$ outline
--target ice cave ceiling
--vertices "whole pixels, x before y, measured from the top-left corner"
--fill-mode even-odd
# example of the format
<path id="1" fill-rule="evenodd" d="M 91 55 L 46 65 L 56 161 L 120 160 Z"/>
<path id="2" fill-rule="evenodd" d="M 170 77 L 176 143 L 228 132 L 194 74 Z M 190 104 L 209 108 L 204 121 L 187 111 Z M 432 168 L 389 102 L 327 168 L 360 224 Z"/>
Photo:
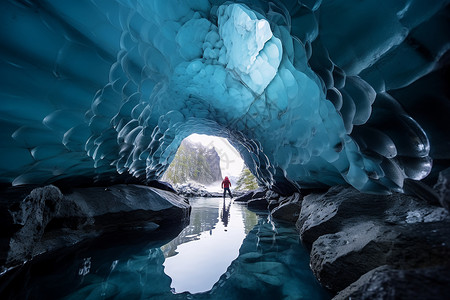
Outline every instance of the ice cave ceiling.
<path id="1" fill-rule="evenodd" d="M 254 174 L 265 185 L 313 187 L 347 183 L 362 191 L 381 193 L 401 190 L 405 178 L 419 180 L 450 165 L 449 118 L 450 109 L 449 96 L 450 1 L 409 0 L 237 1 L 193 0 L 110 0 L 11 0 L 0 2 L 1 30 L 0 182 L 13 185 L 42 184 L 73 178 L 90 178 L 95 181 L 113 182 L 135 178 L 142 182 L 158 179 L 171 161 L 182 139 L 193 133 L 209 134 L 228 138 L 239 151 Z"/>

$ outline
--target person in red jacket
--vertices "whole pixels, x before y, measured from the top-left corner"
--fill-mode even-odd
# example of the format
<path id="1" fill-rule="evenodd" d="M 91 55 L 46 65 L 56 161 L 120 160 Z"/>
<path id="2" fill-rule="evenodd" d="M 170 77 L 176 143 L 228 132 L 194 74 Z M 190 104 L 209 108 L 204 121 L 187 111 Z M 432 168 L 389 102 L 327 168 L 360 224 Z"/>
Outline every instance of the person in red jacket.
<path id="1" fill-rule="evenodd" d="M 223 198 L 227 197 L 226 196 L 226 192 L 227 190 L 232 200 L 233 197 L 230 190 L 231 184 L 231 183 L 227 176 L 225 176 L 224 180 L 222 182 L 222 188 L 224 189 L 223 194 Z"/>

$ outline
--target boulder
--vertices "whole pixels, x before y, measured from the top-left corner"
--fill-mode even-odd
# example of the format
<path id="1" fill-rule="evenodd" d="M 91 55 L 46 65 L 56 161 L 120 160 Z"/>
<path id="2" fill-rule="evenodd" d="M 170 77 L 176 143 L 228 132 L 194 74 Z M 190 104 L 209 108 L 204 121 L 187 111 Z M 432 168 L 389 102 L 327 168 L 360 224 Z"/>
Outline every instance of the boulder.
<path id="1" fill-rule="evenodd" d="M 95 237 L 101 234 L 127 230 L 153 230 L 161 226 L 169 226 L 182 224 L 189 221 L 190 206 L 183 198 L 171 192 L 146 186 L 123 184 L 107 187 L 73 188 L 70 194 L 63 195 L 56 186 L 48 186 L 35 189 L 21 201 L 11 206 L 9 212 L 10 228 L 15 228 L 10 235 L 2 238 L 8 246 L 6 250 L 1 252 L 2 272 L 10 267 L 20 264 L 36 255 L 73 245 L 83 240 Z"/>
<path id="2" fill-rule="evenodd" d="M 63 196 L 59 189 L 52 185 L 44 187 L 33 189 L 30 194 L 23 199 L 15 210 L 9 211 L 12 218 L 12 224 L 20 226 L 20 229 L 14 233 L 9 242 L 9 250 L 6 257 L 6 264 L 15 264 L 32 258 L 33 254 L 34 246 L 40 241 L 49 222 L 59 213 Z"/>
<path id="3" fill-rule="evenodd" d="M 256 198 L 258 199 L 253 199 L 247 202 L 247 207 L 252 210 L 268 210 L 269 208 L 269 203 L 266 198 Z"/>
<path id="4" fill-rule="evenodd" d="M 292 196 L 284 198 L 279 206 L 275 207 L 271 212 L 272 217 L 277 220 L 295 224 L 299 217 L 301 209 L 301 201 L 299 192 L 292 195 Z"/>
<path id="5" fill-rule="evenodd" d="M 152 180 L 147 183 L 148 186 L 156 188 L 162 190 L 171 191 L 169 192 L 177 193 L 177 192 L 170 183 L 164 181 L 156 180 Z"/>
<path id="6" fill-rule="evenodd" d="M 254 191 L 250 191 L 246 192 L 241 196 L 234 199 L 235 202 L 246 202 L 252 199 L 252 197 L 254 193 Z"/>
<path id="7" fill-rule="evenodd" d="M 386 265 L 399 270 L 411 270 L 425 268 L 433 268 L 439 266 L 450 266 L 450 217 L 448 212 L 445 208 L 433 205 L 416 196 L 396 193 L 391 195 L 375 195 L 363 194 L 352 188 L 348 187 L 337 186 L 331 188 L 324 194 L 311 193 L 303 198 L 300 216 L 296 224 L 300 233 L 303 244 L 311 249 L 311 258 L 310 265 L 316 277 L 326 288 L 335 293 L 344 289 L 364 274 L 382 265 Z"/>
<path id="8" fill-rule="evenodd" d="M 313 242 L 321 236 L 326 234 L 335 233 L 347 226 L 352 226 L 367 220 L 392 224 L 404 224 L 418 222 L 424 222 L 439 221 L 448 218 L 448 213 L 441 207 L 432 206 L 428 203 L 410 195 L 396 193 L 391 195 L 377 195 L 363 194 L 353 188 L 338 186 L 330 188 L 325 194 L 309 194 L 303 198 L 300 216 L 296 224 L 297 229 L 299 230 L 302 241 L 305 246 L 310 249 Z"/>
<path id="9" fill-rule="evenodd" d="M 55 218 L 54 222 L 55 227 L 63 225 L 63 227 L 73 228 L 74 221 L 78 220 L 77 226 L 83 226 L 87 225 L 96 229 L 107 230 L 130 229 L 143 226 L 150 221 L 162 225 L 188 220 L 190 207 L 187 201 L 183 198 L 171 192 L 141 185 L 127 185 L 123 184 L 102 188 L 95 187 L 78 189 L 74 189 L 72 193 L 65 196 L 65 201 L 64 206 L 60 213 Z"/>
<path id="10" fill-rule="evenodd" d="M 268 201 L 273 200 L 277 201 L 277 203 L 280 199 L 280 195 L 277 193 L 273 191 L 270 190 L 266 192 L 264 196 Z"/>
<path id="11" fill-rule="evenodd" d="M 410 179 L 404 179 L 403 189 L 406 194 L 413 195 L 418 198 L 430 204 L 431 205 L 440 206 L 438 193 L 431 187 L 429 186 L 425 183 L 424 182 Z"/>
<path id="12" fill-rule="evenodd" d="M 444 266 L 450 267 L 450 220 L 436 222 L 420 222 L 401 225 L 370 221 L 361 222 L 347 227 L 343 230 L 334 234 L 327 234 L 320 237 L 313 243 L 311 254 L 311 268 L 318 279 L 325 287 L 334 292 L 340 291 L 369 271 L 383 265 L 389 265 L 399 269 L 408 269 Z"/>
<path id="13" fill-rule="evenodd" d="M 262 188 L 258 188 L 260 189 L 249 191 L 238 197 L 233 201 L 238 202 L 247 202 L 252 199 L 264 198 L 266 194 L 267 190 Z"/>
<path id="14" fill-rule="evenodd" d="M 265 196 L 268 191 L 269 190 L 262 188 L 258 188 L 260 189 L 254 190 L 254 192 L 252 198 L 260 198 Z"/>
<path id="15" fill-rule="evenodd" d="M 356 281 L 336 295 L 332 300 L 357 299 L 374 299 L 384 300 L 407 299 L 418 299 L 439 300 L 444 298 L 444 295 L 450 295 L 450 268 L 446 267 L 441 267 L 425 268 L 409 270 L 399 270 L 385 265 L 377 268 L 363 275 Z"/>

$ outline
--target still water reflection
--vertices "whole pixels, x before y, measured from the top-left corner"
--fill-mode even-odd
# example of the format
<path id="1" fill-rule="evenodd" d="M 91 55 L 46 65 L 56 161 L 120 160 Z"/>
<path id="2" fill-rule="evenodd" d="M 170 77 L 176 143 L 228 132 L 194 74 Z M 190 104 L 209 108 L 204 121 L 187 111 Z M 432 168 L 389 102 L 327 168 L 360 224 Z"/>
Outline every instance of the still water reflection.
<path id="1" fill-rule="evenodd" d="M 0 299 L 201 299 L 329 299 L 330 297 L 315 280 L 309 267 L 309 255 L 299 242 L 298 235 L 294 227 L 275 224 L 268 219 L 266 214 L 256 214 L 246 209 L 245 205 L 230 202 L 221 198 L 191 198 L 190 202 L 192 206 L 190 225 L 182 230 L 172 231 L 165 231 L 161 228 L 152 233 L 139 234 L 131 236 L 129 233 L 95 240 L 82 246 L 43 259 L 35 260 L 2 282 L 0 277 Z"/>
<path id="2" fill-rule="evenodd" d="M 171 288 L 177 293 L 187 291 L 191 293 L 196 293 L 210 290 L 213 286 L 226 271 L 231 262 L 238 257 L 240 247 L 246 235 L 257 223 L 257 217 L 255 213 L 248 211 L 243 205 L 232 205 L 231 199 L 213 198 L 195 198 L 190 201 L 192 208 L 190 225 L 183 230 L 178 237 L 162 247 L 166 259 L 164 263 L 166 274 L 172 278 Z"/>

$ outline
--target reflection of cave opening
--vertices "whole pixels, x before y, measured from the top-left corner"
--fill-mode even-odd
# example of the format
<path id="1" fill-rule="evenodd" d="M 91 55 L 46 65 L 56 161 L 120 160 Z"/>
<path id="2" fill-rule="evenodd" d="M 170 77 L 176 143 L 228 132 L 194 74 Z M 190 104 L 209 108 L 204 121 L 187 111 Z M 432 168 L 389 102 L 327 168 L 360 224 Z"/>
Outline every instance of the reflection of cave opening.
<path id="1" fill-rule="evenodd" d="M 211 189 L 219 191 L 221 180 L 227 175 L 234 185 L 239 177 L 244 166 L 244 163 L 238 152 L 225 138 L 214 136 L 196 134 L 192 134 L 182 141 L 170 165 L 162 176 L 162 180 L 166 181 L 174 185 L 190 182 L 198 183 L 207 186 L 211 186 Z"/>
<path id="2" fill-rule="evenodd" d="M 194 294 L 209 291 L 222 280 L 221 285 L 229 279 L 223 277 L 227 270 L 238 257 L 241 246 L 247 234 L 257 225 L 258 219 L 256 213 L 247 210 L 245 206 L 236 204 L 231 204 L 231 200 L 227 199 L 198 197 L 189 199 L 192 207 L 190 223 L 175 239 L 160 248 L 166 257 L 163 263 L 165 274 L 171 278 L 170 286 L 174 294 L 186 292 Z"/>

